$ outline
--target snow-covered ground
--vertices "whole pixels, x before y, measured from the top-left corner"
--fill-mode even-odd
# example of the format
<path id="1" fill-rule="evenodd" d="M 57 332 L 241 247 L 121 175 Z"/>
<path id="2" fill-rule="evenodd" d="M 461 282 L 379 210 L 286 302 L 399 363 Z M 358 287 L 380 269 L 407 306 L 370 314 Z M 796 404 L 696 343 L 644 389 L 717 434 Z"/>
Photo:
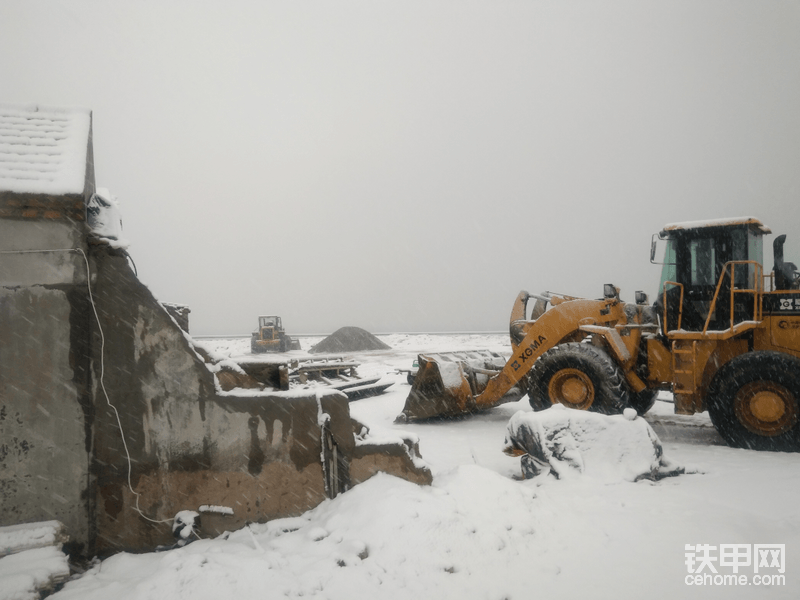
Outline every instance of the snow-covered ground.
<path id="1" fill-rule="evenodd" d="M 409 368 L 417 353 L 484 348 L 509 353 L 506 335 L 381 335 L 393 350 L 352 355 L 364 376 L 382 375 L 395 383 L 385 395 L 352 402 L 350 411 L 379 437 L 400 430 L 419 435 L 421 452 L 434 474 L 433 486 L 423 487 L 381 474 L 298 518 L 273 521 L 162 553 L 114 555 L 68 585 L 53 598 L 86 600 L 327 598 L 332 599 L 408 599 L 447 598 L 492 600 L 540 598 L 800 598 L 800 454 L 761 453 L 727 448 L 713 430 L 707 415 L 675 416 L 666 395 L 646 417 L 663 441 L 666 457 L 683 465 L 692 473 L 655 482 L 601 481 L 587 478 L 519 480 L 519 460 L 501 453 L 507 422 L 518 411 L 530 411 L 527 399 L 456 420 L 396 426 L 392 421 L 402 409 L 409 387 L 399 368 Z M 233 357 L 249 354 L 249 339 L 203 341 L 214 352 Z M 687 552 L 704 585 L 686 585 L 696 577 L 687 568 Z M 321 339 L 301 338 L 304 349 Z M 765 543 L 784 547 L 757 548 Z"/>

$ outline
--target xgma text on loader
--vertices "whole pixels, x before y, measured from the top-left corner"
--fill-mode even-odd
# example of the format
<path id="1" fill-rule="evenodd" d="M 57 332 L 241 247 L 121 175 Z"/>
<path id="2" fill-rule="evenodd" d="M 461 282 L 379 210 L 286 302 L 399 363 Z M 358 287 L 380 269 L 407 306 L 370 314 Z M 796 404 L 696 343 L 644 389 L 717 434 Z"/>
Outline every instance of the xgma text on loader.
<path id="1" fill-rule="evenodd" d="M 637 291 L 635 304 L 621 302 L 618 288 L 607 284 L 603 299 L 593 300 L 551 293 L 537 295 L 521 292 L 513 305 L 510 322 L 512 356 L 506 361 L 477 352 L 468 357 L 449 355 L 419 355 L 419 371 L 398 421 L 457 415 L 520 399 L 527 392 L 533 410 L 543 410 L 556 402 L 575 409 L 617 413 L 630 406 L 642 415 L 651 408 L 660 389 L 673 391 L 676 414 L 691 414 L 708 410 L 718 432 L 732 446 L 765 450 L 800 451 L 800 277 L 794 264 L 783 261 L 784 234 L 773 242 L 774 266 L 771 273 L 763 273 L 763 237 L 771 231 L 755 218 L 748 217 L 667 225 L 656 237 L 666 243 L 660 291 L 655 305 L 649 306 L 646 294 Z M 654 235 L 650 260 L 654 263 L 657 241 Z M 526 317 L 529 299 L 536 300 L 530 315 Z"/>

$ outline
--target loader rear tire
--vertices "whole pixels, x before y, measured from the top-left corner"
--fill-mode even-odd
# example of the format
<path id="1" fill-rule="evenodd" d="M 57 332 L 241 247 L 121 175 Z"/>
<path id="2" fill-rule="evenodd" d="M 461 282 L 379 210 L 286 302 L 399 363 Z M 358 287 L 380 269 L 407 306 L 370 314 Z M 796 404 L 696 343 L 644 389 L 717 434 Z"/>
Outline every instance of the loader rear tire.
<path id="1" fill-rule="evenodd" d="M 714 377 L 707 395 L 707 405 L 712 422 L 717 430 L 730 446 L 757 450 L 776 451 L 800 451 L 800 360 L 792 356 L 778 352 L 758 351 L 736 357 L 722 367 Z"/>
<path id="2" fill-rule="evenodd" d="M 629 403 L 629 391 L 621 371 L 604 350 L 590 344 L 578 343 L 567 343 L 555 347 L 543 354 L 534 364 L 530 372 L 528 393 L 530 404 L 535 411 L 546 409 L 554 404 L 559 403 L 571 408 L 609 414 L 619 414 Z"/>

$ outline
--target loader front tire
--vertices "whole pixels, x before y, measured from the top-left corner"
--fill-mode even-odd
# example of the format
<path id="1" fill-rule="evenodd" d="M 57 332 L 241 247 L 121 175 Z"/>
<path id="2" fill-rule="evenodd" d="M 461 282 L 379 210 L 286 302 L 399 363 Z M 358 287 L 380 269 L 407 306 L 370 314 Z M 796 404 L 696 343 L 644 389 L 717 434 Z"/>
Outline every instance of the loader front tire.
<path id="1" fill-rule="evenodd" d="M 535 411 L 542 410 L 558 403 L 574 409 L 587 410 L 608 414 L 619 414 L 629 403 L 629 392 L 621 371 L 604 350 L 590 344 L 578 343 L 566 343 L 555 347 L 543 354 L 534 364 L 528 378 L 529 384 L 528 393 L 530 404 Z"/>
<path id="2" fill-rule="evenodd" d="M 707 395 L 707 406 L 712 422 L 717 430 L 730 446 L 757 450 L 776 451 L 800 451 L 800 359 L 779 352 L 759 351 L 744 354 L 733 359 L 721 368 L 713 379 Z"/>

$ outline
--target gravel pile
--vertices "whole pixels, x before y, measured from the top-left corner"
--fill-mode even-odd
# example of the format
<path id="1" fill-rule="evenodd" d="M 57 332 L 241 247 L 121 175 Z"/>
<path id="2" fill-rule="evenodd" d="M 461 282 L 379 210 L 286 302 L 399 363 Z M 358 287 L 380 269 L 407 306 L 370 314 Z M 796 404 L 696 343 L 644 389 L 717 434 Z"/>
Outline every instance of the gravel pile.
<path id="1" fill-rule="evenodd" d="M 376 350 L 387 350 L 392 348 L 366 330 L 356 327 L 348 326 L 350 327 L 342 327 L 314 346 L 308 351 L 311 353 L 337 353 Z"/>

